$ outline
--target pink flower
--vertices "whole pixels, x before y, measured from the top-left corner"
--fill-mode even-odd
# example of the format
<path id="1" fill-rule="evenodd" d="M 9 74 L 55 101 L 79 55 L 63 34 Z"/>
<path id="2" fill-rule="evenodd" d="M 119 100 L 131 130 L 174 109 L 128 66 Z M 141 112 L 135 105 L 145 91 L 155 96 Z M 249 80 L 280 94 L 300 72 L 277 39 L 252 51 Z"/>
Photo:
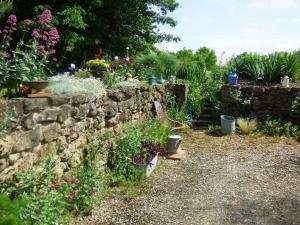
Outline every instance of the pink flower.
<path id="1" fill-rule="evenodd" d="M 23 21 L 25 25 L 30 26 L 33 22 L 33 21 L 29 19 L 26 19 Z"/>
<path id="2" fill-rule="evenodd" d="M 53 45 L 58 43 L 60 37 L 59 36 L 58 30 L 56 28 L 52 28 L 48 33 L 48 38 L 51 44 L 53 44 Z"/>
<path id="3" fill-rule="evenodd" d="M 2 32 L 7 34 L 8 32 L 8 30 L 7 29 L 3 29 L 3 31 Z"/>
<path id="4" fill-rule="evenodd" d="M 49 183 L 48 186 L 49 189 L 54 190 L 59 188 L 59 184 L 51 183 Z"/>
<path id="5" fill-rule="evenodd" d="M 41 45 L 39 45 L 38 47 L 37 45 L 37 50 L 39 55 L 41 55 L 45 53 L 45 46 Z"/>
<path id="6" fill-rule="evenodd" d="M 74 184 L 78 181 L 74 178 L 72 178 L 68 180 L 68 183 L 70 184 Z"/>
<path id="7" fill-rule="evenodd" d="M 48 39 L 47 35 L 42 35 L 42 39 L 45 41 L 48 41 Z"/>
<path id="8" fill-rule="evenodd" d="M 49 54 L 55 54 L 56 52 L 56 50 L 54 49 L 50 49 L 49 52 Z"/>
<path id="9" fill-rule="evenodd" d="M 51 24 L 51 19 L 52 15 L 50 10 L 44 10 L 40 16 L 39 19 L 39 23 L 42 25 L 47 25 Z"/>
<path id="10" fill-rule="evenodd" d="M 71 190 L 70 193 L 70 197 L 74 198 L 77 194 L 77 191 L 75 190 Z"/>
<path id="11" fill-rule="evenodd" d="M 57 58 L 53 58 L 52 60 L 53 62 L 57 62 L 58 61 Z"/>
<path id="12" fill-rule="evenodd" d="M 16 26 L 17 20 L 17 19 L 16 15 L 12 14 L 8 17 L 7 22 L 7 23 L 13 26 Z"/>
<path id="13" fill-rule="evenodd" d="M 40 31 L 39 29 L 35 28 L 32 32 L 31 36 L 34 38 L 39 38 L 41 36 Z"/>

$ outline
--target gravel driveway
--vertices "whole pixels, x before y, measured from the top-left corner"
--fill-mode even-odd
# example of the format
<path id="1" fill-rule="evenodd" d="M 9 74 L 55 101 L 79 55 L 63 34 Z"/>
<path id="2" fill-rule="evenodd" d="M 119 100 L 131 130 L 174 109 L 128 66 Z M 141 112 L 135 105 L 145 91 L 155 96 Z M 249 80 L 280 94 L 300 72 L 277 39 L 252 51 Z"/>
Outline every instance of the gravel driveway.
<path id="1" fill-rule="evenodd" d="M 135 198 L 126 200 L 116 196 L 106 200 L 94 210 L 91 216 L 83 218 L 78 218 L 71 224 L 98 225 L 113 225 L 117 224 L 128 225 L 208 225 L 229 224 L 247 225 L 253 224 L 300 225 L 300 144 L 289 139 L 259 138 L 233 136 L 229 137 L 210 137 L 199 131 L 189 131 L 184 140 L 184 146 L 189 152 L 188 156 L 182 161 L 172 161 L 160 159 L 158 168 L 153 175 L 142 194 Z"/>

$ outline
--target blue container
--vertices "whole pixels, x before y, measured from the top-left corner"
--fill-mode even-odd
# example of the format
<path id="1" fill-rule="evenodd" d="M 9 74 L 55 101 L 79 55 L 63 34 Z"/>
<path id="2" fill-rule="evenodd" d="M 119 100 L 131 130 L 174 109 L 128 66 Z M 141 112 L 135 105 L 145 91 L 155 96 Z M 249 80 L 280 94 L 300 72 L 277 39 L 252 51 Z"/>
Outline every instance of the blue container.
<path id="1" fill-rule="evenodd" d="M 151 85 L 155 84 L 156 82 L 156 78 L 152 75 L 148 77 L 148 84 Z"/>
<path id="2" fill-rule="evenodd" d="M 162 75 L 161 74 L 159 81 L 158 79 L 157 83 L 162 84 L 166 83 L 165 82 L 165 80 L 164 80 Z"/>
<path id="3" fill-rule="evenodd" d="M 236 72 L 231 72 L 228 77 L 228 79 L 229 85 L 234 86 L 236 86 L 238 83 L 238 76 Z"/>

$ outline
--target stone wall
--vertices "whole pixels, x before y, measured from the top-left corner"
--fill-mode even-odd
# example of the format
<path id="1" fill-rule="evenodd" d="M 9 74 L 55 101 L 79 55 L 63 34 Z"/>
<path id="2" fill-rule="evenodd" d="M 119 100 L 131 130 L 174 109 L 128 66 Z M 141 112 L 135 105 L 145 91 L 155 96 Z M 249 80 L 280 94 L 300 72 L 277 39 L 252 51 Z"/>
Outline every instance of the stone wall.
<path id="1" fill-rule="evenodd" d="M 141 114 L 151 116 L 153 107 L 154 99 L 162 102 L 165 92 L 176 92 L 177 87 L 166 87 L 161 85 L 149 86 L 144 84 L 136 88 L 128 87 L 107 89 L 104 95 L 99 97 L 83 94 L 61 95 L 55 95 L 45 98 L 15 98 L 2 103 L 2 111 L 7 110 L 12 110 L 16 121 L 11 125 L 12 133 L 1 138 L 0 145 L 0 183 L 9 181 L 13 175 L 26 169 L 33 163 L 49 153 L 58 157 L 60 161 L 58 172 L 63 173 L 79 165 L 84 153 L 82 148 L 88 141 L 87 135 L 93 132 L 100 132 L 110 129 L 115 129 L 125 121 L 138 120 Z M 177 97 L 181 98 L 180 93 Z"/>
<path id="2" fill-rule="evenodd" d="M 291 121 L 295 123 L 300 123 L 300 87 L 286 88 L 279 87 L 251 86 L 231 86 L 225 85 L 222 89 L 222 95 L 221 99 L 222 103 L 221 110 L 222 114 L 226 114 L 236 116 L 251 116 L 255 117 L 260 120 L 266 119 L 269 116 L 273 118 L 283 119 L 285 121 Z"/>

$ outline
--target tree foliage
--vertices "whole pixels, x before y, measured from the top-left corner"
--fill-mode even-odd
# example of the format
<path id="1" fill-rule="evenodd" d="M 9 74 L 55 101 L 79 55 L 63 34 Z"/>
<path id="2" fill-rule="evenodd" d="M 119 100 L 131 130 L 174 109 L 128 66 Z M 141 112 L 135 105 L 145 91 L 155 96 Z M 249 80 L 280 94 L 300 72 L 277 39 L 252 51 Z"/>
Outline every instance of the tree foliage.
<path id="1" fill-rule="evenodd" d="M 69 58 L 84 59 L 93 58 L 97 49 L 101 47 L 105 53 L 114 54 L 122 56 L 126 55 L 126 47 L 130 48 L 131 54 L 147 51 L 153 47 L 156 42 L 178 40 L 178 38 L 168 34 L 160 32 L 158 28 L 158 24 L 175 26 L 176 22 L 173 18 L 169 17 L 168 13 L 174 11 L 178 6 L 177 0 L 71 0 L 60 1 L 56 0 L 14 0 L 14 10 L 20 19 L 31 18 L 39 14 L 43 9 L 51 9 L 54 19 L 54 24 L 59 29 L 61 36 L 61 40 L 60 53 L 65 53 L 65 48 L 74 50 L 71 52 L 67 52 Z"/>

